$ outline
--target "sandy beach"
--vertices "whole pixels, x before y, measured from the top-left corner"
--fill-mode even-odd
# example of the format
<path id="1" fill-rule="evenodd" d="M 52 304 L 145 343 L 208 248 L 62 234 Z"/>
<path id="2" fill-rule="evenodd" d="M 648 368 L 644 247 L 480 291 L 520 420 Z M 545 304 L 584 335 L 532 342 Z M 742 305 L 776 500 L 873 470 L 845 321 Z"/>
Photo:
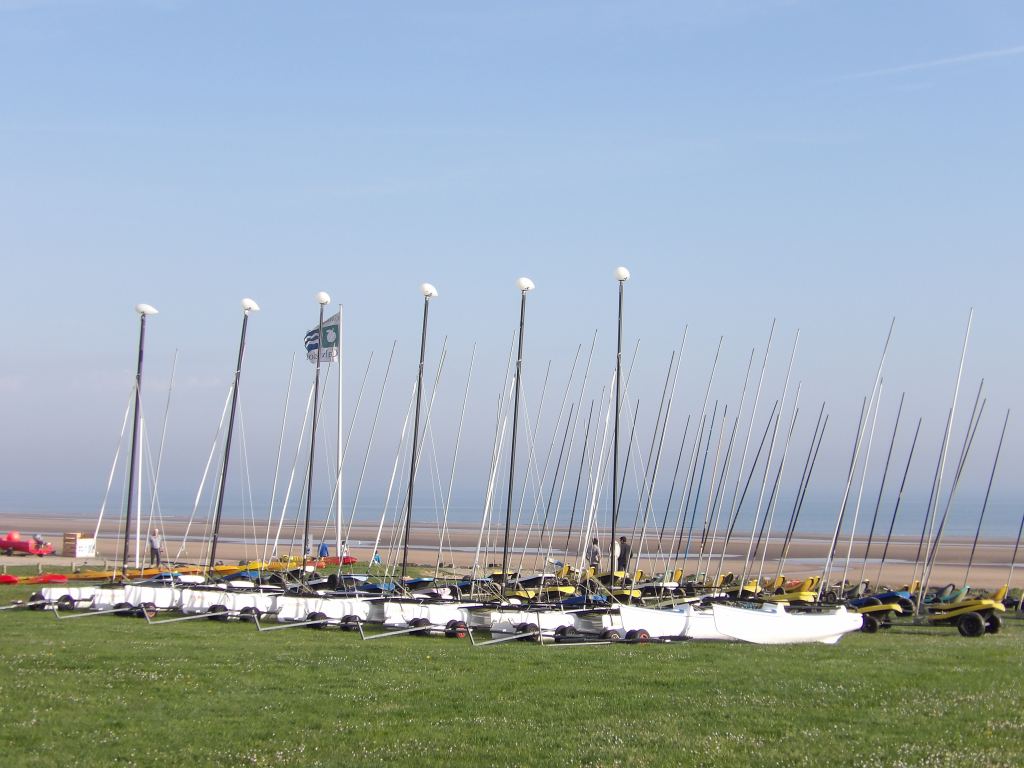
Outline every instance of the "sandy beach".
<path id="1" fill-rule="evenodd" d="M 103 522 L 97 544 L 97 558 L 86 560 L 61 557 L 62 536 L 66 532 L 80 532 L 91 537 L 96 522 L 83 516 L 48 516 L 5 514 L 0 531 L 17 530 L 25 537 L 39 532 L 56 547 L 57 555 L 40 558 L 0 554 L 0 565 L 22 564 L 91 566 L 111 565 L 120 561 L 122 546 L 116 520 Z M 438 554 L 439 531 L 436 526 L 414 526 L 409 541 L 410 563 L 432 567 L 440 561 L 456 572 L 467 573 L 475 563 L 481 570 L 500 565 L 503 531 L 496 527 L 484 533 L 479 557 L 476 552 L 481 540 L 480 524 L 455 523 L 449 526 L 440 558 Z M 865 539 L 854 539 L 846 578 L 854 582 L 862 577 L 874 583 L 900 587 L 911 579 L 919 542 L 908 537 L 894 538 L 888 546 L 884 568 L 879 573 L 879 561 L 885 542 L 876 539 L 872 544 L 870 561 L 864 566 Z M 538 531 L 527 538 L 524 527 L 513 539 L 511 562 L 514 568 L 529 572 L 553 569 L 552 560 L 575 564 L 579 561 L 580 534 L 557 530 L 541 539 Z M 216 560 L 227 564 L 269 556 L 267 526 L 232 520 L 223 523 Z M 164 555 L 176 563 L 205 563 L 209 556 L 206 523 L 193 523 L 190 530 L 187 520 L 164 518 Z M 967 583 L 976 588 L 995 588 L 1007 581 L 1014 541 L 979 541 Z M 373 556 L 375 540 L 384 563 L 400 558 L 401 543 L 392 527 L 357 522 L 352 526 L 347 540 L 349 553 L 364 561 Z M 820 572 L 831 541 L 831 532 L 795 536 L 788 551 L 784 574 L 793 579 Z M 944 538 L 931 576 L 931 584 L 963 583 L 972 542 L 968 538 Z M 741 569 L 750 544 L 750 531 L 734 533 L 723 562 L 720 538 L 710 559 L 705 553 L 700 570 L 713 574 Z M 632 537 L 627 529 L 634 551 L 641 549 L 639 567 L 652 574 L 670 568 L 668 556 L 659 552 L 657 537 Z M 769 542 L 763 561 L 759 551 L 751 571 L 774 577 L 782 551 L 781 539 Z M 293 532 L 289 524 L 281 530 L 277 555 L 299 555 L 301 530 Z M 700 535 L 698 530 L 686 557 L 671 558 L 688 574 L 696 571 Z M 324 533 L 324 522 L 313 524 L 310 536 L 315 550 L 323 539 L 336 554 L 334 527 Z M 842 577 L 850 544 L 848 538 L 839 542 L 833 573 L 836 580 Z M 1014 569 L 1015 582 L 1024 581 L 1024 568 Z M 608 536 L 601 536 L 602 551 L 608 552 Z M 130 558 L 134 559 L 134 540 L 130 541 Z M 666 534 L 664 550 L 671 548 Z M 271 543 L 277 530 L 270 530 Z"/>

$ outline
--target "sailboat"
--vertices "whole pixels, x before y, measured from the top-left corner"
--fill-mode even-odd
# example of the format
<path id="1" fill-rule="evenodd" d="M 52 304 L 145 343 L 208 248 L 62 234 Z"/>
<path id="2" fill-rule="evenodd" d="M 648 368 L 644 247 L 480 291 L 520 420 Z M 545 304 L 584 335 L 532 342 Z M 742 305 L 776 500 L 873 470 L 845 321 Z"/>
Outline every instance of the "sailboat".
<path id="1" fill-rule="evenodd" d="M 96 585 L 49 587 L 33 596 L 31 602 L 37 605 L 49 605 L 66 608 L 84 606 L 101 611 L 111 611 L 118 607 L 122 609 L 129 607 L 125 602 L 125 581 L 128 572 L 127 567 L 132 513 L 136 500 L 136 493 L 140 492 L 137 472 L 139 468 L 138 458 L 141 417 L 141 391 L 147 317 L 158 314 L 158 310 L 150 304 L 140 303 L 135 306 L 135 311 L 139 316 L 140 324 L 135 382 L 133 398 L 133 425 L 130 455 L 122 563 L 116 583 Z"/>

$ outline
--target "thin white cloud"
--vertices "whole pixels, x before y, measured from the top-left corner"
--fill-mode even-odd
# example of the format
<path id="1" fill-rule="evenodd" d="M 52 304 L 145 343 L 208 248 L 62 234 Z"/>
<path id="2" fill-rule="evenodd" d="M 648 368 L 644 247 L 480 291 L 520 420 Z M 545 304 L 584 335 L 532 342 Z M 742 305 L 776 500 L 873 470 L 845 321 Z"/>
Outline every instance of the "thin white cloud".
<path id="1" fill-rule="evenodd" d="M 863 72 L 850 75 L 843 79 L 860 79 L 887 76 L 968 63 L 985 60 L 1024 55 L 1024 45 L 1007 48 L 976 52 L 953 57 L 932 60 L 894 67 Z"/>

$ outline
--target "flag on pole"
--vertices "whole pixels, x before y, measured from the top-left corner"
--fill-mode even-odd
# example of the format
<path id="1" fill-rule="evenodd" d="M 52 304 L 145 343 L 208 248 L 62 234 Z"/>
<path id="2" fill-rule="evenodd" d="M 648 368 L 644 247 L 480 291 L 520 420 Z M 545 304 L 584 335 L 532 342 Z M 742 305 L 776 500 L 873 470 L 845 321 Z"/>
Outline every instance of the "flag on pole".
<path id="1" fill-rule="evenodd" d="M 316 363 L 318 351 L 320 362 L 334 362 L 338 360 L 340 347 L 340 312 L 324 320 L 321 339 L 318 332 L 319 326 L 307 332 L 304 341 L 308 360 L 312 363 Z"/>

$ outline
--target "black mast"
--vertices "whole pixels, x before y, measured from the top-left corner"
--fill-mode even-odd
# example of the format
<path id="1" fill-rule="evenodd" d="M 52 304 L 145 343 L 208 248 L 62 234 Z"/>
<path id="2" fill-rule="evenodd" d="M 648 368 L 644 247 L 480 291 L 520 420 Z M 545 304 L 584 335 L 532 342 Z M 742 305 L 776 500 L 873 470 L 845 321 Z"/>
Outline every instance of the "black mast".
<path id="1" fill-rule="evenodd" d="M 216 561 L 216 553 L 224 499 L 237 403 L 241 369 L 245 345 L 247 326 L 250 312 L 259 310 L 258 305 L 251 299 L 247 298 L 242 300 L 243 320 L 233 387 L 230 413 L 225 445 L 220 484 L 218 494 L 207 574 L 212 574 Z"/>
<path id="2" fill-rule="evenodd" d="M 618 484 L 619 480 L 619 430 L 621 399 L 621 367 L 623 320 L 624 282 L 630 278 L 630 272 L 624 267 L 618 267 L 615 272 L 615 276 L 618 283 L 618 325 L 617 336 L 615 410 L 614 433 L 612 507 L 610 558 L 610 571 L 613 583 L 617 564 L 615 560 L 616 532 L 619 504 Z"/>
<path id="3" fill-rule="evenodd" d="M 521 381 L 521 373 L 523 353 L 526 300 L 527 293 L 535 287 L 530 278 L 520 277 L 516 283 L 521 293 L 520 314 L 514 394 L 513 423 L 510 451 L 509 476 L 506 518 L 504 535 L 501 580 L 502 584 L 506 584 L 508 577 L 508 567 L 509 541 L 514 488 L 514 476 Z"/>
<path id="4" fill-rule="evenodd" d="M 424 298 L 421 338 L 421 345 L 417 377 L 415 413 L 408 492 L 407 497 L 401 578 L 404 583 L 407 573 L 409 540 L 411 524 L 415 478 L 418 462 L 419 430 L 426 340 L 430 299 L 438 295 L 434 286 L 425 282 L 421 287 Z"/>
<path id="5" fill-rule="evenodd" d="M 137 469 L 138 455 L 138 437 L 141 415 L 140 406 L 146 320 L 147 316 L 159 312 L 153 307 L 146 304 L 138 304 L 135 308 L 140 317 L 140 326 L 136 380 L 134 398 L 134 417 L 131 447 L 125 522 L 123 552 L 121 574 L 121 579 L 125 580 L 129 548 L 129 538 L 135 487 L 135 477 Z"/>
<path id="6" fill-rule="evenodd" d="M 303 586 L 306 582 L 306 556 L 310 546 L 309 537 L 309 528 L 312 498 L 313 476 L 316 432 L 318 419 L 318 408 L 321 359 L 323 344 L 323 334 L 324 306 L 330 302 L 330 296 L 325 292 L 319 292 L 315 297 L 319 304 L 319 315 L 315 372 L 313 407 L 311 426 L 309 460 L 306 483 L 307 487 L 305 516 L 304 525 L 301 574 L 300 578 Z"/>

